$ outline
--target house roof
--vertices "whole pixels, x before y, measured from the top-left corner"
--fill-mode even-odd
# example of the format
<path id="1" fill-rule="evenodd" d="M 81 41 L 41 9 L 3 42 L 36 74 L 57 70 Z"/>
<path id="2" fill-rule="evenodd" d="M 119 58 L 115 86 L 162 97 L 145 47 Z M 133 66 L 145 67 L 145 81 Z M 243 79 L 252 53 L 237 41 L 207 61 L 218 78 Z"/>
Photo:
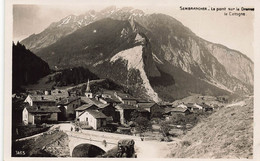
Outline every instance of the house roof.
<path id="1" fill-rule="evenodd" d="M 120 103 L 120 101 L 112 98 L 99 98 L 102 99 L 109 103 Z"/>
<path id="2" fill-rule="evenodd" d="M 178 104 L 176 108 L 182 108 L 186 109 L 187 107 L 187 105 L 183 104 L 179 104 L 179 106 Z"/>
<path id="3" fill-rule="evenodd" d="M 159 106 L 163 108 L 171 108 L 175 106 L 171 104 L 160 104 L 158 103 Z"/>
<path id="4" fill-rule="evenodd" d="M 53 89 L 55 90 L 51 90 L 51 94 L 56 95 L 62 96 L 66 97 L 69 96 L 69 92 L 67 90 L 61 89 Z"/>
<path id="5" fill-rule="evenodd" d="M 140 98 L 136 98 L 136 101 L 139 103 L 153 103 L 151 101 L 144 99 Z"/>
<path id="6" fill-rule="evenodd" d="M 80 97 L 82 102 L 89 104 L 94 104 L 94 103 L 90 98 L 83 96 L 84 97 Z"/>
<path id="7" fill-rule="evenodd" d="M 193 107 L 195 105 L 192 103 L 191 103 L 184 104 L 188 107 Z"/>
<path id="8" fill-rule="evenodd" d="M 99 107 L 94 104 L 85 104 L 81 106 L 74 110 L 77 111 L 83 111 L 88 109 L 92 107 L 92 108 L 99 109 L 97 108 Z"/>
<path id="9" fill-rule="evenodd" d="M 120 104 L 116 105 L 116 108 L 125 109 L 136 109 L 136 107 L 131 105 L 123 104 Z"/>
<path id="10" fill-rule="evenodd" d="M 98 118 L 106 118 L 108 117 L 101 112 L 97 110 L 87 110 L 87 112 L 89 112 L 93 117 Z"/>
<path id="11" fill-rule="evenodd" d="M 111 105 L 107 104 L 99 104 L 98 107 L 102 109 Z"/>
<path id="12" fill-rule="evenodd" d="M 203 109 L 203 107 L 202 106 L 195 103 L 193 107 L 194 108 Z"/>
<path id="13" fill-rule="evenodd" d="M 102 95 L 102 94 L 111 96 L 110 99 L 111 99 L 117 103 L 118 103 L 122 102 L 117 98 L 116 99 L 115 93 L 118 93 L 116 94 L 120 93 L 120 91 L 110 90 L 105 90 L 101 92 L 97 92 L 97 95 Z"/>
<path id="14" fill-rule="evenodd" d="M 150 111 L 140 108 L 136 109 L 139 111 L 137 112 L 148 112 Z"/>
<path id="15" fill-rule="evenodd" d="M 205 104 L 199 104 L 201 107 L 206 108 L 212 108 L 212 107 L 204 103 Z"/>
<path id="16" fill-rule="evenodd" d="M 113 96 L 109 99 L 111 99 L 116 103 L 121 103 L 121 101 L 117 98 L 114 96 Z"/>
<path id="17" fill-rule="evenodd" d="M 35 113 L 34 116 L 49 116 L 51 114 L 49 113 Z"/>
<path id="18" fill-rule="evenodd" d="M 59 108 L 56 106 L 39 106 L 41 107 L 33 106 L 26 106 L 28 107 L 24 107 L 29 111 L 27 112 L 34 113 L 56 113 L 61 112 Z"/>
<path id="19" fill-rule="evenodd" d="M 136 101 L 136 98 L 130 97 L 124 97 L 126 98 L 122 98 L 122 100 L 131 100 Z"/>
<path id="20" fill-rule="evenodd" d="M 63 98 L 57 103 L 59 104 L 66 105 L 71 103 L 76 100 L 80 99 L 80 97 L 65 97 L 67 98 Z"/>
<path id="21" fill-rule="evenodd" d="M 156 104 L 157 103 L 138 103 L 138 107 L 141 108 L 150 108 Z"/>
<path id="22" fill-rule="evenodd" d="M 164 113 L 168 113 L 172 111 L 173 108 L 171 107 L 167 107 L 165 108 L 164 109 Z"/>
<path id="23" fill-rule="evenodd" d="M 32 100 L 34 102 L 56 102 L 56 97 L 51 95 L 28 95 Z"/>
<path id="24" fill-rule="evenodd" d="M 117 93 L 117 97 L 118 96 L 123 100 L 135 100 L 138 98 L 135 98 L 132 96 L 128 94 L 122 93 Z"/>
<path id="25" fill-rule="evenodd" d="M 102 118 L 106 118 L 108 117 L 101 112 L 97 110 L 87 110 L 83 112 L 78 116 L 80 116 L 86 112 L 87 112 L 95 118 L 97 119 Z"/>
<path id="26" fill-rule="evenodd" d="M 114 92 L 118 92 L 119 91 L 111 90 L 104 90 L 103 89 L 102 94 L 105 94 L 114 95 Z"/>
<path id="27" fill-rule="evenodd" d="M 94 98 L 82 97 L 80 97 L 82 101 L 83 102 L 89 104 L 96 104 L 94 105 L 104 104 L 100 102 Z"/>
<path id="28" fill-rule="evenodd" d="M 181 107 L 175 107 L 177 108 L 173 108 L 170 112 L 182 112 L 183 113 L 187 111 L 188 110 L 189 112 L 189 110 Z"/>

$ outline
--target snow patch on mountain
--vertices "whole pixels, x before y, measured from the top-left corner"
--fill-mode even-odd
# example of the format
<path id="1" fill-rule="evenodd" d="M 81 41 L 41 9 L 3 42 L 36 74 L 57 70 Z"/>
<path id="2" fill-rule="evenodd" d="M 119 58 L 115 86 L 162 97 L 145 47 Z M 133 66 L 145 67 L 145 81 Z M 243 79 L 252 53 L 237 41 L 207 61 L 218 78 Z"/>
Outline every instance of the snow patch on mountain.
<path id="1" fill-rule="evenodd" d="M 71 16 L 70 16 L 66 17 L 66 18 L 62 20 L 62 23 L 58 25 L 58 27 L 65 24 L 68 24 L 71 18 Z"/>
<path id="2" fill-rule="evenodd" d="M 125 50 L 122 51 L 113 56 L 109 61 L 113 63 L 118 60 L 122 60 L 126 62 L 127 68 L 128 70 L 133 69 L 139 70 L 143 83 L 143 85 L 146 90 L 147 95 L 151 97 L 155 102 L 159 102 L 160 99 L 159 99 L 158 95 L 153 89 L 150 84 L 144 69 L 144 64 L 142 56 L 142 51 L 143 47 L 141 45 Z"/>
<path id="3" fill-rule="evenodd" d="M 83 21 L 83 19 L 77 22 L 79 25 L 80 27 L 82 25 Z"/>

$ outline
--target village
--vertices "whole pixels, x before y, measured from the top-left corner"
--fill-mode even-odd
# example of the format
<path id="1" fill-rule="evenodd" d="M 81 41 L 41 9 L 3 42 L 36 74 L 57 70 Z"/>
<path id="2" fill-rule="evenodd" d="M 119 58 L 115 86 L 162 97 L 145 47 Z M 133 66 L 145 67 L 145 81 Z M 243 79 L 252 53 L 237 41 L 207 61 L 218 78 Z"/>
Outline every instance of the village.
<path id="1" fill-rule="evenodd" d="M 161 141 L 166 139 L 164 137 L 181 135 L 187 130 L 191 129 L 196 123 L 198 121 L 197 116 L 206 115 L 210 114 L 219 107 L 216 105 L 209 105 L 204 102 L 200 103 L 186 103 L 182 102 L 172 103 L 158 103 L 145 99 L 135 97 L 129 94 L 114 90 L 104 90 L 96 92 L 95 94 L 91 92 L 90 81 L 86 82 L 86 88 L 83 96 L 78 95 L 77 92 L 70 92 L 65 89 L 39 90 L 31 90 L 24 100 L 23 103 L 24 107 L 20 113 L 15 115 L 21 115 L 21 123 L 22 127 L 30 127 L 46 125 L 50 126 L 54 124 L 65 123 L 69 123 L 75 125 L 70 131 L 79 131 L 83 129 L 94 130 L 131 135 L 137 135 L 142 136 L 147 139 L 156 139 Z M 20 135 L 19 128 L 16 128 L 15 135 Z M 145 118 L 141 119 L 139 124 L 137 123 L 137 117 Z M 145 126 L 140 128 L 136 126 Z"/>

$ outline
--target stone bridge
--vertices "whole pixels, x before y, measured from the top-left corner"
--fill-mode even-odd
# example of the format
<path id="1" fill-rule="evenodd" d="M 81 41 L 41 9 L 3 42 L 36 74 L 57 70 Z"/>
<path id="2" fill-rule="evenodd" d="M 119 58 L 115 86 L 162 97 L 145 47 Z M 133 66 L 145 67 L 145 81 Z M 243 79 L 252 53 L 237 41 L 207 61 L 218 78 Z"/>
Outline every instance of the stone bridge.
<path id="1" fill-rule="evenodd" d="M 118 141 L 124 139 L 133 139 L 135 142 L 135 149 L 137 157 L 138 158 L 163 158 L 168 156 L 171 152 L 169 149 L 168 142 L 148 141 L 141 141 L 140 137 L 128 135 L 118 134 L 114 133 L 102 132 L 91 130 L 83 130 L 80 132 L 69 131 L 70 127 L 62 130 L 66 132 L 68 136 L 70 141 L 69 144 L 70 152 L 70 156 L 72 156 L 72 151 L 73 153 L 74 148 L 81 144 L 90 144 L 98 147 L 106 152 L 116 146 L 117 146 Z M 106 147 L 103 141 L 104 140 L 106 140 Z"/>
<path id="2" fill-rule="evenodd" d="M 88 144 L 96 146 L 100 148 L 106 152 L 111 149 L 117 146 L 118 141 L 122 139 L 134 139 L 132 140 L 140 139 L 139 137 L 117 134 L 104 132 L 100 132 L 91 130 L 82 130 L 82 132 L 66 131 L 65 131 L 67 134 L 69 138 L 70 142 L 69 141 L 70 156 L 72 156 L 72 151 L 73 153 L 74 148 L 81 144 Z"/>

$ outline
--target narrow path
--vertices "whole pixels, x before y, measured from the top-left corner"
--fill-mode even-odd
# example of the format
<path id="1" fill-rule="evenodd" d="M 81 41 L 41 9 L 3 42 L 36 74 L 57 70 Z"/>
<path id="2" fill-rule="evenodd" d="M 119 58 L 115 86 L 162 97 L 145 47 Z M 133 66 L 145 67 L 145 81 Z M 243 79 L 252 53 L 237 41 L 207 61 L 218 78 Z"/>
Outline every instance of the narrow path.
<path id="1" fill-rule="evenodd" d="M 21 141 L 30 139 L 43 135 L 44 132 L 30 136 L 18 139 L 14 140 L 17 141 Z"/>
<path id="2" fill-rule="evenodd" d="M 169 157 L 171 152 L 169 147 L 171 142 L 167 142 L 149 141 L 136 141 L 135 148 L 137 156 L 137 158 L 167 158 Z"/>
<path id="3" fill-rule="evenodd" d="M 53 126 L 51 127 L 46 131 L 40 133 L 30 136 L 18 139 L 14 140 L 17 141 L 21 141 L 30 139 L 43 135 L 45 133 L 54 129 Z"/>

